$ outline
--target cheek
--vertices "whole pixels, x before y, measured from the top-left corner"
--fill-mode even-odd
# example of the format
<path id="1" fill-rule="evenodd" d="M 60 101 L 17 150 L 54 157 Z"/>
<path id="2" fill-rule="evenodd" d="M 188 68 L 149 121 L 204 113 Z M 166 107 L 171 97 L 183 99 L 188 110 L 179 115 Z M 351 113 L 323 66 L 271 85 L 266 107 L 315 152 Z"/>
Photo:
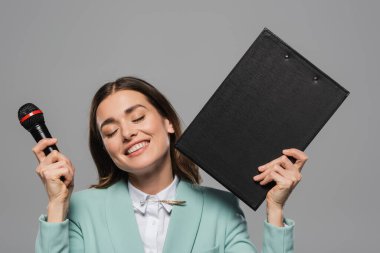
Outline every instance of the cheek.
<path id="1" fill-rule="evenodd" d="M 110 155 L 114 154 L 117 150 L 118 149 L 116 144 L 114 142 L 110 141 L 105 141 L 103 142 L 106 149 Z"/>
<path id="2" fill-rule="evenodd" d="M 170 145 L 170 137 L 168 133 L 166 132 L 165 128 L 161 127 L 155 131 L 160 134 L 157 134 L 157 137 L 159 141 L 161 146 L 166 147 Z"/>

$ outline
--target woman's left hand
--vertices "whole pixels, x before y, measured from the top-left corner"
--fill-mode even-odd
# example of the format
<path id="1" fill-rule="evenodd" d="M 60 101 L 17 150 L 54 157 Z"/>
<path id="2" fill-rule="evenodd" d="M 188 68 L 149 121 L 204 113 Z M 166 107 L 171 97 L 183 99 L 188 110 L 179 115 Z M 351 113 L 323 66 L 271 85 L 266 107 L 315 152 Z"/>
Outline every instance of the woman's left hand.
<path id="1" fill-rule="evenodd" d="M 260 185 L 265 185 L 271 181 L 275 181 L 276 185 L 268 192 L 266 198 L 268 207 L 273 209 L 282 210 L 284 205 L 290 194 L 302 178 L 301 172 L 302 168 L 308 159 L 308 156 L 303 152 L 297 149 L 293 148 L 283 150 L 283 155 L 280 157 L 262 166 L 258 167 L 258 169 L 261 173 L 252 178 L 257 182 L 260 182 Z M 288 157 L 292 157 L 296 160 L 294 164 L 290 161 Z"/>

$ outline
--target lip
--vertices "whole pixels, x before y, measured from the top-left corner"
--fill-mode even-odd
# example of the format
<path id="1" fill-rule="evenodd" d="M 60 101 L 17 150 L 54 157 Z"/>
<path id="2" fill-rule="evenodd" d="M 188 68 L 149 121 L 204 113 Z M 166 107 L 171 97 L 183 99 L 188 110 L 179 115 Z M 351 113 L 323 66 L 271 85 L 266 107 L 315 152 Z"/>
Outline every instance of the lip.
<path id="1" fill-rule="evenodd" d="M 134 145 L 138 143 L 144 142 L 147 141 L 149 143 L 150 143 L 150 140 L 147 139 L 147 140 L 140 140 L 132 143 L 127 146 L 124 151 L 124 154 L 128 156 L 132 156 L 135 155 L 136 152 L 136 155 L 142 152 L 139 151 L 142 151 L 146 149 L 146 147 L 150 146 L 149 145 L 149 144 L 140 149 L 140 150 L 134 152 L 130 154 L 128 154 L 128 149 L 129 149 Z"/>

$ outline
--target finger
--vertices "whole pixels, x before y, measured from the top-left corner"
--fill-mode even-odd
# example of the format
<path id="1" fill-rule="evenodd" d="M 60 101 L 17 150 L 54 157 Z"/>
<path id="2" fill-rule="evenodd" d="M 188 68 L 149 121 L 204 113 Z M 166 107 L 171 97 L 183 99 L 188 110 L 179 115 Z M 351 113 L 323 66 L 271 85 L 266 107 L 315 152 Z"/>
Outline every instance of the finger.
<path id="1" fill-rule="evenodd" d="M 44 171 L 47 170 L 59 170 L 62 168 L 67 168 L 71 176 L 74 176 L 75 172 L 73 167 L 69 164 L 67 160 L 62 160 L 51 164 L 43 166 L 42 165 L 37 167 L 36 172 L 42 179 L 43 177 Z"/>
<path id="2" fill-rule="evenodd" d="M 58 163 L 54 164 L 51 165 L 41 171 L 41 176 L 45 182 L 46 183 L 50 182 L 51 181 L 55 181 L 59 180 L 63 177 L 66 179 L 62 182 L 68 187 L 69 186 L 73 179 L 73 175 L 68 167 L 65 167 L 65 164 L 62 162 L 60 162 L 59 167 L 57 167 Z"/>
<path id="3" fill-rule="evenodd" d="M 288 179 L 276 171 L 272 171 L 265 180 L 265 181 L 260 182 L 261 185 L 264 185 L 270 182 L 275 181 L 277 186 L 281 189 L 292 189 L 292 184 L 291 180 Z"/>
<path id="4" fill-rule="evenodd" d="M 282 155 L 278 160 L 279 160 L 279 163 L 284 169 L 289 170 L 294 170 L 294 165 L 286 155 Z"/>
<path id="5" fill-rule="evenodd" d="M 256 181 L 260 181 L 264 179 L 272 170 L 269 170 L 269 169 L 253 177 L 254 180 Z"/>
<path id="6" fill-rule="evenodd" d="M 39 177 L 43 183 L 44 183 L 43 179 L 41 175 L 41 168 L 42 167 L 38 166 L 35 171 L 36 173 Z"/>
<path id="7" fill-rule="evenodd" d="M 301 180 L 302 176 L 300 172 L 296 170 L 287 170 L 278 168 L 278 169 L 274 170 L 279 174 L 292 182 L 292 186 L 295 187 L 298 183 Z"/>
<path id="8" fill-rule="evenodd" d="M 294 148 L 289 148 L 291 149 L 285 149 L 284 148 L 283 153 L 288 153 L 285 155 L 291 156 L 297 159 L 298 160 L 307 160 L 308 158 L 308 156 L 302 151 L 298 149 Z"/>
<path id="9" fill-rule="evenodd" d="M 260 181 L 264 179 L 271 171 L 270 169 L 266 169 L 265 171 L 253 177 L 254 180 L 256 181 Z"/>
<path id="10" fill-rule="evenodd" d="M 281 175 L 275 171 L 274 170 L 271 174 L 272 179 L 276 182 L 276 184 L 281 190 L 286 189 L 290 189 L 291 192 L 292 190 L 292 185 L 293 187 L 292 181 Z"/>
<path id="11" fill-rule="evenodd" d="M 46 169 L 55 169 L 61 166 L 65 165 L 66 161 L 63 160 L 59 161 L 59 156 L 58 151 L 55 151 L 55 150 L 49 154 L 39 165 L 35 170 L 37 174 L 41 177 L 42 177 L 42 171 Z"/>
<path id="12" fill-rule="evenodd" d="M 55 138 L 43 138 L 45 139 L 41 139 L 32 149 L 33 154 L 34 153 L 39 163 L 43 161 L 46 157 L 45 153 L 42 151 L 47 147 L 57 143 L 57 139 Z"/>
<path id="13" fill-rule="evenodd" d="M 258 183 L 261 185 L 265 185 L 273 181 L 274 180 L 273 177 L 274 173 L 278 173 L 274 171 L 271 171 L 263 180 Z"/>
<path id="14" fill-rule="evenodd" d="M 273 181 L 273 177 L 271 176 L 272 172 L 276 172 L 282 176 L 285 177 L 290 177 L 290 175 L 288 175 L 292 172 L 286 170 L 282 167 L 279 165 L 275 165 L 263 179 L 263 180 L 259 182 L 261 183 L 259 184 L 264 185 L 272 181 Z"/>
<path id="15" fill-rule="evenodd" d="M 64 161 L 70 166 L 72 166 L 71 161 L 65 156 L 61 153 L 56 150 L 54 150 L 40 163 L 43 165 L 49 165 L 56 162 L 60 161 Z"/>
<path id="16" fill-rule="evenodd" d="M 65 166 L 65 162 L 64 161 L 61 161 L 57 162 L 42 166 L 41 164 L 39 167 L 37 167 L 36 171 L 42 179 L 45 179 L 46 171 L 50 171 L 59 169 L 60 168 Z"/>
<path id="17" fill-rule="evenodd" d="M 73 180 L 73 175 L 70 171 L 70 168 L 68 167 L 61 166 L 56 170 L 52 172 L 53 179 L 55 180 L 59 179 L 66 185 L 67 189 L 72 182 Z M 60 179 L 64 178 L 63 179 L 63 180 Z"/>
<path id="18" fill-rule="evenodd" d="M 261 180 L 267 176 L 272 170 L 274 166 L 279 165 L 285 169 L 290 170 L 295 170 L 294 165 L 289 159 L 287 156 L 284 155 L 272 161 L 266 165 L 259 167 L 259 171 L 263 171 L 262 173 L 254 177 L 255 182 L 256 181 Z"/>
<path id="19" fill-rule="evenodd" d="M 264 172 L 254 177 L 254 180 L 260 182 L 260 185 L 265 185 L 269 183 L 269 182 L 276 181 L 276 179 L 272 175 L 276 175 L 271 172 L 275 172 L 278 174 L 282 177 L 283 177 L 282 183 L 291 183 L 291 187 L 295 187 L 299 182 L 301 180 L 302 176 L 300 172 L 296 170 L 289 170 L 282 168 L 284 167 L 278 164 L 275 164 L 271 169 Z"/>
<path id="20" fill-rule="evenodd" d="M 279 164 L 283 165 L 284 168 L 289 169 L 293 166 L 293 164 L 286 155 L 283 155 L 271 161 L 264 165 L 258 167 L 258 169 L 261 173 L 262 172 L 268 169 L 274 165 L 275 164 Z"/>
<path id="21" fill-rule="evenodd" d="M 73 184 L 74 177 L 73 176 L 70 172 L 68 168 L 68 172 L 67 175 L 64 175 L 64 179 L 65 178 L 63 182 L 66 186 L 68 189 L 69 187 L 69 186 Z"/>
<path id="22" fill-rule="evenodd" d="M 295 164 L 294 162 L 295 168 L 299 171 L 301 171 L 302 168 L 308 159 L 308 156 L 303 151 L 293 148 L 289 149 L 282 150 L 284 155 L 294 157 L 296 160 Z"/>
<path id="23" fill-rule="evenodd" d="M 73 179 L 75 173 L 75 169 L 74 168 L 69 161 L 65 160 L 61 160 L 63 161 L 60 161 L 51 165 L 54 168 L 52 169 L 56 169 L 58 170 L 64 168 L 68 170 L 68 172 Z"/>

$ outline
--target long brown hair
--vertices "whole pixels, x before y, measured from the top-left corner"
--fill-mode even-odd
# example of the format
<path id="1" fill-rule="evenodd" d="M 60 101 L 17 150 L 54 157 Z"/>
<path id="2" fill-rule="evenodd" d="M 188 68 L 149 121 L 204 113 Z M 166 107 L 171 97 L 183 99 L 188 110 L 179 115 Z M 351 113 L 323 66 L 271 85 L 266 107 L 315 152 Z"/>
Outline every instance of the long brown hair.
<path id="1" fill-rule="evenodd" d="M 198 167 L 190 160 L 174 148 L 174 144 L 178 139 L 182 133 L 181 124 L 178 115 L 173 107 L 163 94 L 158 91 L 154 86 L 143 80 L 135 77 L 128 76 L 120 78 L 113 82 L 109 82 L 105 84 L 98 90 L 93 98 L 90 109 L 89 132 L 89 147 L 98 172 L 99 180 L 98 184 L 91 185 L 90 188 L 106 188 L 118 181 L 122 179 L 128 179 L 128 173 L 118 168 L 112 160 L 105 149 L 96 121 L 96 112 L 99 105 L 105 98 L 114 93 L 121 90 L 132 90 L 137 91 L 143 94 L 151 105 L 155 107 L 162 117 L 167 118 L 172 124 L 174 129 L 174 133 L 170 134 L 170 153 L 173 172 L 178 177 L 189 181 L 194 184 L 199 184 L 201 180 Z"/>

